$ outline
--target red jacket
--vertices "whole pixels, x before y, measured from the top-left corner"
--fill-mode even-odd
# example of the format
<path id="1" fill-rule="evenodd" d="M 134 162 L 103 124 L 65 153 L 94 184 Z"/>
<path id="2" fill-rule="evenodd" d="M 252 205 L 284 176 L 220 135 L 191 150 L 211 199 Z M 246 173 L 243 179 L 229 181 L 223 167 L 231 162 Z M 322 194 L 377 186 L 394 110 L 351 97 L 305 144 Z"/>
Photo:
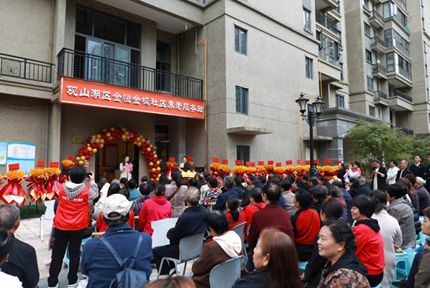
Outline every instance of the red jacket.
<path id="1" fill-rule="evenodd" d="M 292 221 L 294 228 L 295 239 L 295 243 L 299 245 L 311 245 L 316 243 L 316 239 L 320 229 L 320 218 L 317 211 L 309 208 L 310 209 L 301 210 L 297 211 L 295 215 L 292 217 Z"/>
<path id="2" fill-rule="evenodd" d="M 249 246 L 252 250 L 256 246 L 258 238 L 260 234 L 263 229 L 271 227 L 276 228 L 285 233 L 294 241 L 293 227 L 292 226 L 289 214 L 282 207 L 277 204 L 267 204 L 265 208 L 260 211 L 255 213 L 252 219 L 252 223 L 249 234 L 248 239 Z"/>
<path id="3" fill-rule="evenodd" d="M 108 227 L 103 219 L 103 212 L 101 212 L 98 217 L 96 223 L 96 227 L 98 232 L 104 232 L 110 227 Z M 129 219 L 128 223 L 134 230 L 135 222 L 134 217 L 135 215 L 133 210 L 131 208 L 129 214 Z"/>
<path id="4" fill-rule="evenodd" d="M 355 234 L 356 240 L 356 251 L 355 253 L 357 257 L 363 264 L 367 269 L 369 275 L 378 275 L 383 273 L 385 264 L 384 253 L 384 244 L 383 239 L 379 231 L 379 226 L 376 220 L 372 219 L 365 219 L 357 222 L 355 226 L 352 228 L 352 232 Z"/>
<path id="5" fill-rule="evenodd" d="M 89 204 L 88 200 L 90 187 L 85 187 L 77 196 L 72 199 L 70 199 L 64 191 L 64 185 L 62 185 L 59 194 L 59 200 L 57 208 L 53 226 L 58 229 L 68 231 L 75 231 L 84 229 L 88 227 L 89 219 Z"/>
<path id="6" fill-rule="evenodd" d="M 165 196 L 156 196 L 156 195 L 151 198 L 145 201 L 143 204 L 139 214 L 139 220 L 138 224 L 139 230 L 147 233 L 152 236 L 153 231 L 151 226 L 151 222 L 154 221 L 161 220 L 167 218 L 171 218 L 172 214 L 172 208 L 170 203 Z"/>
<path id="7" fill-rule="evenodd" d="M 254 205 L 251 205 L 251 204 L 245 207 L 243 211 L 245 215 L 246 220 L 245 231 L 244 239 L 247 240 L 248 238 L 248 229 L 252 222 L 252 218 L 255 213 L 261 210 L 265 207 L 265 204 L 263 202 L 259 202 Z"/>
<path id="8" fill-rule="evenodd" d="M 228 227 L 229 231 L 230 230 L 234 227 L 242 223 L 244 223 L 246 222 L 246 218 L 244 212 L 240 210 L 238 219 L 235 221 L 233 221 L 232 216 L 232 215 L 230 212 L 226 212 L 224 213 L 227 219 Z"/>

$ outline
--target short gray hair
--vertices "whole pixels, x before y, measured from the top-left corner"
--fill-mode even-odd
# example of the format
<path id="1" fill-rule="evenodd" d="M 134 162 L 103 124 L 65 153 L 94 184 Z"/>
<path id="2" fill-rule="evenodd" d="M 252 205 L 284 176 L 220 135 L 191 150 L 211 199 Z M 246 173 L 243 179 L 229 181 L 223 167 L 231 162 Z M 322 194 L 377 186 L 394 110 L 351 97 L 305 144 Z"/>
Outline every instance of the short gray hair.
<path id="1" fill-rule="evenodd" d="M 199 189 L 195 187 L 192 186 L 188 188 L 188 189 L 186 192 L 185 199 L 187 203 L 194 207 L 195 205 L 196 207 L 199 203 L 201 194 Z"/>
<path id="2" fill-rule="evenodd" d="M 357 177 L 357 178 L 359 186 L 363 186 L 366 185 L 367 181 L 365 177 L 364 176 L 361 176 Z"/>
<path id="3" fill-rule="evenodd" d="M 14 205 L 6 205 L 0 208 L 0 230 L 5 230 L 7 231 L 12 229 L 17 221 L 20 220 L 20 211 L 18 207 Z"/>

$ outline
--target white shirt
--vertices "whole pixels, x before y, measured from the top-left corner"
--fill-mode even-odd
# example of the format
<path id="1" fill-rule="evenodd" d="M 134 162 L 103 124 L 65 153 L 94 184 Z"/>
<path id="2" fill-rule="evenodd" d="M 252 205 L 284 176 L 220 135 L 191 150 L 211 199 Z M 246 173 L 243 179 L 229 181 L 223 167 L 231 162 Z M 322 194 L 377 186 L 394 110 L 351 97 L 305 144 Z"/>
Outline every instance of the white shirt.
<path id="1" fill-rule="evenodd" d="M 2 287 L 13 288 L 22 288 L 22 284 L 17 277 L 9 275 L 5 273 L 0 271 L 0 282 Z"/>
<path id="2" fill-rule="evenodd" d="M 401 170 L 398 167 L 394 166 L 393 168 L 389 168 L 387 172 L 387 181 L 389 185 L 394 184 L 395 184 L 398 171 Z"/>
<path id="3" fill-rule="evenodd" d="M 379 167 L 374 170 L 375 172 L 375 174 L 373 180 L 373 190 L 377 190 L 378 189 L 377 174 L 378 176 L 377 172 L 379 171 Z"/>

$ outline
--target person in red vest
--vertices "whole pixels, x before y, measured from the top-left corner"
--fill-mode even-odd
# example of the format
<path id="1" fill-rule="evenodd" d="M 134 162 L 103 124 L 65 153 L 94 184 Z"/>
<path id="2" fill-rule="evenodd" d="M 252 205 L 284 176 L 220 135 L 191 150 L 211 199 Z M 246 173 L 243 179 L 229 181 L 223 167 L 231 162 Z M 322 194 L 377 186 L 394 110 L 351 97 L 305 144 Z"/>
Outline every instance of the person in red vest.
<path id="1" fill-rule="evenodd" d="M 98 189 L 93 180 L 93 174 L 87 174 L 85 167 L 80 166 L 71 168 L 68 179 L 61 188 L 59 194 L 59 200 L 53 225 L 56 235 L 52 251 L 51 262 L 49 270 L 48 287 L 58 287 L 58 276 L 61 270 L 64 256 L 68 246 L 70 262 L 68 276 L 68 283 L 70 288 L 78 287 L 78 279 L 77 275 L 79 266 L 80 256 L 80 247 L 84 229 L 88 226 L 90 214 L 89 209 L 89 200 L 95 199 L 98 195 Z M 88 178 L 88 186 L 83 182 Z"/>

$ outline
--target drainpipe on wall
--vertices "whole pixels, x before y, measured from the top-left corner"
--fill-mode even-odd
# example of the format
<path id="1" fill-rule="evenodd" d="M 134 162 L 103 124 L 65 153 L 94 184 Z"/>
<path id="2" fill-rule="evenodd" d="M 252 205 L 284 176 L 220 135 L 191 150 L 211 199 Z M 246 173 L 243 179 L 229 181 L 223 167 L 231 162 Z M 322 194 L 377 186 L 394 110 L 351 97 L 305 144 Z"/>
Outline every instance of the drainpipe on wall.
<path id="1" fill-rule="evenodd" d="M 197 46 L 203 45 L 204 47 L 204 73 L 203 94 L 203 99 L 206 103 L 205 116 L 204 118 L 205 124 L 204 123 L 205 128 L 204 147 L 205 147 L 204 152 L 204 157 L 205 167 L 207 170 L 209 166 L 208 155 L 208 129 L 207 108 L 207 77 L 208 71 L 207 66 L 207 54 L 208 40 L 206 39 L 202 39 L 196 42 Z M 196 32 L 196 41 L 197 39 L 197 30 Z"/>

